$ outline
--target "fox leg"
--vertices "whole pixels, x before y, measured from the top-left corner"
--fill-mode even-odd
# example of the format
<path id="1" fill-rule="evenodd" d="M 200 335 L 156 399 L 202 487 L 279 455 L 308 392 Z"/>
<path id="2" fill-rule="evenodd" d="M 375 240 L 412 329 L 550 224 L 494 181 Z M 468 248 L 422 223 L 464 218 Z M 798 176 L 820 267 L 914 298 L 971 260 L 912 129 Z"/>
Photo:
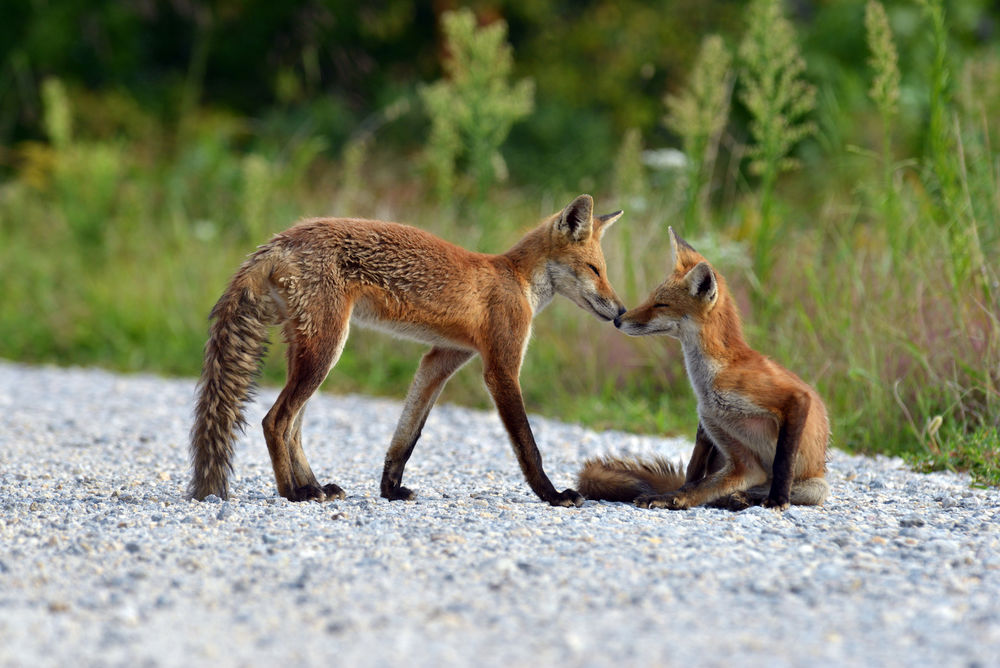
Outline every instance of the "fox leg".
<path id="1" fill-rule="evenodd" d="M 520 358 L 516 357 L 512 363 L 504 364 L 492 356 L 488 359 L 484 355 L 484 379 L 498 410 L 501 419 L 508 433 L 512 445 L 523 473 L 529 485 L 538 497 L 552 505 L 563 506 L 582 506 L 584 498 L 579 493 L 570 488 L 558 493 L 543 470 L 541 456 L 536 445 L 525 410 L 516 371 L 520 368 Z"/>
<path id="2" fill-rule="evenodd" d="M 699 421 L 694 450 L 687 468 L 686 477 L 686 483 L 694 483 L 722 469 L 725 463 L 725 458 L 709 436 L 703 424 Z M 735 492 L 707 503 L 708 506 L 736 511 L 742 510 L 754 505 L 760 505 L 766 497 L 768 492 L 768 485 L 763 485 L 741 492 Z M 755 490 L 763 490 L 763 492 L 755 494 Z"/>
<path id="3" fill-rule="evenodd" d="M 789 499 L 791 505 L 821 505 L 829 495 L 829 485 L 823 477 L 814 477 L 795 481 L 791 484 Z M 707 505 L 720 508 L 737 511 L 745 509 L 752 506 L 765 505 L 770 495 L 771 484 L 765 484 L 752 487 L 742 492 L 738 492 L 709 503 Z"/>
<path id="4" fill-rule="evenodd" d="M 766 472 L 752 452 L 738 441 L 719 429 L 713 429 L 709 432 L 716 448 L 726 455 L 726 461 L 720 469 L 699 480 L 688 482 L 674 492 L 658 495 L 649 495 L 640 497 L 635 500 L 636 505 L 649 508 L 660 507 L 674 509 L 684 509 L 712 502 L 729 495 L 766 483 L 768 477 Z"/>
<path id="5" fill-rule="evenodd" d="M 785 418 L 779 429 L 772 468 L 772 481 L 768 497 L 764 502 L 764 506 L 783 510 L 789 507 L 791 491 L 794 475 L 795 459 L 798 451 L 809 410 L 811 401 L 808 393 L 800 392 L 792 395 L 788 400 L 785 409 Z"/>
<path id="6" fill-rule="evenodd" d="M 309 465 L 301 444 L 301 427 L 305 410 L 305 405 L 297 413 L 292 429 L 289 445 L 289 452 L 291 460 L 292 474 L 296 487 L 321 488 L 327 500 L 344 498 L 345 494 L 342 488 L 333 483 L 322 485 L 318 482 Z"/>
<path id="7" fill-rule="evenodd" d="M 404 468 L 420 435 L 428 415 L 448 379 L 473 356 L 474 351 L 448 348 L 434 347 L 424 355 L 407 395 L 406 401 L 386 455 L 381 484 L 381 496 L 390 500 L 410 500 L 414 496 L 412 491 L 400 485 Z"/>
<path id="8" fill-rule="evenodd" d="M 344 315 L 337 319 L 325 319 L 323 334 L 308 337 L 299 333 L 291 321 L 286 327 L 289 342 L 288 363 L 288 379 L 277 399 L 265 417 L 262 424 L 279 494 L 293 501 L 310 500 L 322 500 L 343 495 L 342 490 L 335 485 L 321 487 L 310 469 L 301 446 L 301 412 L 306 402 L 321 384 L 339 357 L 347 337 L 350 312 L 346 308 Z"/>
<path id="9" fill-rule="evenodd" d="M 724 463 L 722 455 L 709 437 L 703 424 L 699 421 L 694 448 L 686 470 L 686 483 L 692 483 L 703 478 L 721 469 Z"/>

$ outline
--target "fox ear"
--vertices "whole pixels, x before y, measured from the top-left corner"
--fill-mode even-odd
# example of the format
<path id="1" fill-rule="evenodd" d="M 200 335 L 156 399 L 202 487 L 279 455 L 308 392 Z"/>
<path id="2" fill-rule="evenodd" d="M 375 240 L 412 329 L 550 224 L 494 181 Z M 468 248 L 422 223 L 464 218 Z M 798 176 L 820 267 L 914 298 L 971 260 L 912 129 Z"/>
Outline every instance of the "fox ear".
<path id="1" fill-rule="evenodd" d="M 610 214 L 606 214 L 595 217 L 594 229 L 600 240 L 603 236 L 604 232 L 620 218 L 623 214 L 623 210 L 619 210 Z"/>
<path id="2" fill-rule="evenodd" d="M 668 226 L 668 230 L 671 247 L 671 271 L 676 272 L 682 271 L 684 267 L 684 263 L 682 260 L 682 252 L 688 254 L 698 254 L 693 247 L 675 233 L 672 227 Z"/>
<path id="3" fill-rule="evenodd" d="M 714 303 L 717 298 L 718 292 L 717 280 L 715 274 L 710 265 L 706 262 L 700 262 L 686 274 L 684 279 L 689 291 L 692 296 L 710 304 Z"/>
<path id="4" fill-rule="evenodd" d="M 673 226 L 668 226 L 668 231 L 670 242 L 671 250 L 670 271 L 676 271 L 681 268 L 679 248 L 678 239 L 672 227 Z"/>
<path id="5" fill-rule="evenodd" d="M 573 242 L 579 242 L 588 238 L 593 229 L 593 200 L 591 196 L 585 194 L 577 197 L 562 211 L 556 223 L 556 229 Z"/>

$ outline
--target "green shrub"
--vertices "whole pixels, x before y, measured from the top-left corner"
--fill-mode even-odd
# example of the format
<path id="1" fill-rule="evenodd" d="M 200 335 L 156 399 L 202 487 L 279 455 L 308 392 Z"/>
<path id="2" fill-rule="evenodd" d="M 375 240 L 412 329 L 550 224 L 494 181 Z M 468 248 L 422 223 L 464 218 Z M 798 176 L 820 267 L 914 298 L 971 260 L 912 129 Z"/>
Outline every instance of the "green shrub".
<path id="1" fill-rule="evenodd" d="M 506 138 L 513 123 L 530 112 L 533 105 L 533 82 L 523 79 L 512 87 L 508 81 L 513 65 L 512 51 L 506 41 L 507 29 L 505 21 L 498 21 L 478 29 L 474 13 L 468 9 L 444 13 L 442 20 L 448 54 L 445 64 L 447 79 L 422 88 L 420 92 L 431 121 L 431 131 L 427 147 L 427 160 L 441 200 L 449 200 L 454 193 L 455 163 L 461 155 L 467 158 L 468 170 L 474 181 L 477 200 L 482 202 L 490 185 L 496 180 L 503 180 L 507 170 L 498 149 Z"/>

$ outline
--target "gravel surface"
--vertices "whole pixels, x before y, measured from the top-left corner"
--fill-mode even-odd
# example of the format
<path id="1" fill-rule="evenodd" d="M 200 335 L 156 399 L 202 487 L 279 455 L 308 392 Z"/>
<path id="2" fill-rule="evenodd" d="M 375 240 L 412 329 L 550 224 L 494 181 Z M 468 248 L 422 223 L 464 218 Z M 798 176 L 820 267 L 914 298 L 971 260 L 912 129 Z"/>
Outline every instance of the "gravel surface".
<path id="1" fill-rule="evenodd" d="M 570 666 L 789 665 L 1000 666 L 1000 492 L 974 489 L 962 475 L 910 473 L 897 459 L 852 457 L 835 450 L 830 466 L 831 499 L 821 508 L 793 508 L 782 514 L 756 507 L 738 514 L 709 508 L 675 512 L 593 501 L 572 509 L 545 506 L 526 488 L 496 414 L 440 405 L 432 413 L 404 477 L 419 499 L 390 503 L 377 496 L 381 464 L 401 403 L 358 397 L 318 396 L 310 404 L 303 429 L 306 450 L 321 482 L 338 482 L 349 495 L 339 502 L 293 504 L 277 497 L 259 423 L 275 392 L 267 388 L 250 409 L 251 428 L 239 446 L 230 501 L 190 502 L 183 497 L 188 475 L 187 446 L 194 382 L 75 369 L 32 368 L 0 362 L 0 666 L 396 665 Z M 589 430 L 547 419 L 531 418 L 549 474 L 559 489 L 569 486 L 583 457 L 607 452 L 688 456 L 688 441 Z"/>

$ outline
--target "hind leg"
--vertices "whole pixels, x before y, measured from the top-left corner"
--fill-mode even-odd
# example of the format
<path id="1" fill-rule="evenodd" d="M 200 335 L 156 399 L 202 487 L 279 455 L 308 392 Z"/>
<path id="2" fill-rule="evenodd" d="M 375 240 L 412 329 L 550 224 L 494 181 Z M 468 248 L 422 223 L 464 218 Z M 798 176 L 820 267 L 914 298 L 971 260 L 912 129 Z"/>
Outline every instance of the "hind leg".
<path id="1" fill-rule="evenodd" d="M 337 485 L 333 483 L 322 485 L 318 482 L 309 465 L 301 445 L 301 427 L 305 410 L 304 406 L 299 410 L 293 425 L 289 446 L 293 479 L 297 488 L 305 488 L 314 491 L 318 488 L 322 491 L 321 495 L 309 496 L 318 500 L 324 500 L 341 499 L 345 497 L 344 491 Z M 335 359 L 331 365 L 336 364 Z"/>
<path id="2" fill-rule="evenodd" d="M 793 482 L 790 492 L 790 505 L 821 505 L 829 495 L 829 486 L 826 480 L 820 477 L 814 477 Z M 738 511 L 754 506 L 764 505 L 770 496 L 771 482 L 753 487 L 741 492 L 737 492 L 707 504 L 712 507 Z"/>
<path id="3" fill-rule="evenodd" d="M 381 496 L 391 500 L 410 500 L 414 496 L 412 491 L 401 485 L 403 470 L 421 433 L 423 426 L 432 407 L 448 379 L 473 356 L 474 352 L 466 350 L 434 347 L 424 355 L 407 395 L 406 401 L 386 456 L 381 483 Z"/>
<path id="4" fill-rule="evenodd" d="M 321 384 L 340 355 L 348 333 L 349 308 L 337 321 L 328 318 L 322 335 L 307 337 L 298 332 L 291 322 L 287 328 L 289 345 L 288 360 L 288 379 L 277 400 L 263 420 L 263 428 L 279 494 L 293 501 L 308 500 L 322 500 L 344 494 L 336 485 L 321 487 L 310 469 L 301 445 L 301 412 L 306 402 Z"/>
<path id="5" fill-rule="evenodd" d="M 694 482 L 688 482 L 675 492 L 664 494 L 640 497 L 634 502 L 641 507 L 663 507 L 673 509 L 684 509 L 717 501 L 722 498 L 737 494 L 735 498 L 722 501 L 722 507 L 736 507 L 744 502 L 746 490 L 767 483 L 767 474 L 752 451 L 719 427 L 703 421 L 706 433 L 723 456 L 724 463 L 721 468 Z"/>

